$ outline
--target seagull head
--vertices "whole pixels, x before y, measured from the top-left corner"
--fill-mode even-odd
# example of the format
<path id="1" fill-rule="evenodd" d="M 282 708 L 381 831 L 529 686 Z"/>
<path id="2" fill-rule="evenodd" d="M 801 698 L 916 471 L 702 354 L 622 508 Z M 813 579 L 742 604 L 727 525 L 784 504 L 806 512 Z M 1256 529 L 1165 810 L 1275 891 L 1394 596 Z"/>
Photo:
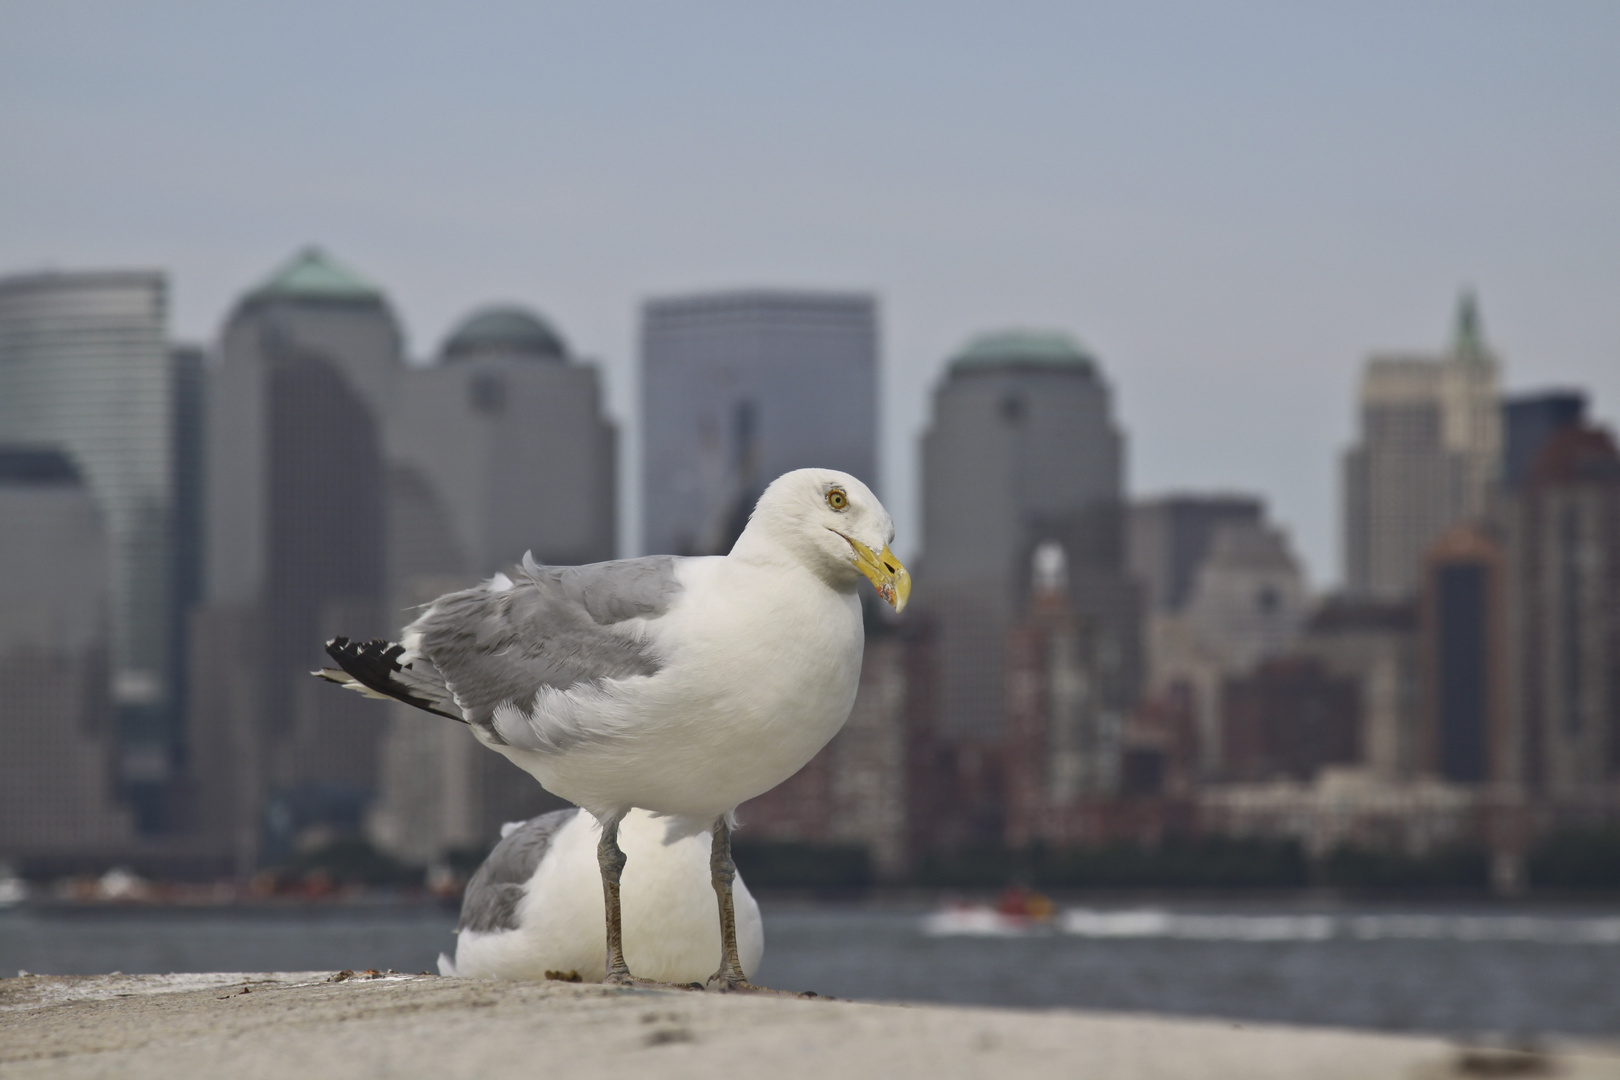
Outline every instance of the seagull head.
<path id="1" fill-rule="evenodd" d="M 912 587 L 909 574 L 890 549 L 895 532 L 890 515 L 867 486 L 851 474 L 825 469 L 800 469 L 781 475 L 765 489 L 732 553 L 746 558 L 768 546 L 788 552 L 834 586 L 852 587 L 858 574 L 870 580 L 881 597 L 898 611 L 904 609 Z"/>

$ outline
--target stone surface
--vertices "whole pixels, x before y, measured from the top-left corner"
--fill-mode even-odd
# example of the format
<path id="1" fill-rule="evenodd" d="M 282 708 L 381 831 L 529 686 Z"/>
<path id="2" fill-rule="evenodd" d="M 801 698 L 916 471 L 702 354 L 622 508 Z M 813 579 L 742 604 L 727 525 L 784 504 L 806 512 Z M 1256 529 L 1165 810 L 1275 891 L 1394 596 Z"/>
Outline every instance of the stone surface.
<path id="1" fill-rule="evenodd" d="M 200 1076 L 281 1077 L 569 1078 L 765 1076 L 773 1080 L 830 1077 L 1086 1077 L 1093 1080 L 1173 1078 L 1275 1080 L 1432 1080 L 1454 1076 L 1547 1076 L 1620 1079 L 1620 1056 L 1596 1050 L 1563 1049 L 1554 1057 L 1461 1049 L 1440 1039 L 1139 1016 L 872 1004 L 670 991 L 634 991 L 564 983 L 509 983 L 389 974 L 332 981 L 332 972 L 309 973 L 64 977 L 29 976 L 0 980 L 0 1077 L 117 1077 L 123 1080 Z"/>

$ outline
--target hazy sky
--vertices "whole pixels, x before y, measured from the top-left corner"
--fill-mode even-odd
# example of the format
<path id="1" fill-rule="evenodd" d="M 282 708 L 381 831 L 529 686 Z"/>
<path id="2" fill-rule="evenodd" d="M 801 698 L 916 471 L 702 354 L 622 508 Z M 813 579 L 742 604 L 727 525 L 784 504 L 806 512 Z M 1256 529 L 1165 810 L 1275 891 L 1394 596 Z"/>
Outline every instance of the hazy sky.
<path id="1" fill-rule="evenodd" d="M 902 552 L 917 548 L 916 445 L 942 363 L 970 334 L 1007 325 L 1067 329 L 1099 355 L 1129 437 L 1130 490 L 1240 489 L 1264 492 L 1321 585 L 1339 578 L 1338 455 L 1352 434 L 1354 382 L 1368 351 L 1442 345 L 1459 288 L 1473 285 L 1512 388 L 1586 385 L 1604 421 L 1620 413 L 1620 5 L 1610 3 L 1078 4 L 316 4 L 0 3 L 0 271 L 138 265 L 171 271 L 176 336 L 212 340 L 231 301 L 302 245 L 316 241 L 387 288 L 420 357 L 472 306 L 495 299 L 525 301 L 552 317 L 579 351 L 603 360 L 634 499 L 635 318 L 644 297 L 742 284 L 872 289 L 882 299 L 884 494 L 899 522 Z"/>

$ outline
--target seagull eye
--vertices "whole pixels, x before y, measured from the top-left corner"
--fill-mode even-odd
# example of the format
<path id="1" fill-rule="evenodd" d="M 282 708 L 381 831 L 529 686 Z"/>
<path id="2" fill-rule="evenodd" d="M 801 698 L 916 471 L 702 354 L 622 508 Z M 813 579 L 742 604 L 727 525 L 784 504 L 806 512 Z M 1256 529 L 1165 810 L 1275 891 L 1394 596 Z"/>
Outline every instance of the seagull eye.
<path id="1" fill-rule="evenodd" d="M 848 499 L 844 490 L 839 488 L 832 488 L 827 492 L 826 501 L 830 508 L 836 511 L 844 511 L 848 505 Z"/>

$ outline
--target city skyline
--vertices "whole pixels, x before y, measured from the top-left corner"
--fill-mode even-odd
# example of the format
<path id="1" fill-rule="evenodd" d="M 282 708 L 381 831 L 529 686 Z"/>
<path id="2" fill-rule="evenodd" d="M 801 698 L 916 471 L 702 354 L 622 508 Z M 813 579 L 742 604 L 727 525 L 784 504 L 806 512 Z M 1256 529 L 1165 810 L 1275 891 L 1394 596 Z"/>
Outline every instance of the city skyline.
<path id="1" fill-rule="evenodd" d="M 1336 460 L 1353 435 L 1352 388 L 1369 353 L 1443 346 L 1457 292 L 1474 287 L 1509 391 L 1573 385 L 1589 389 L 1596 418 L 1614 417 L 1620 393 L 1620 318 L 1612 301 L 1620 233 L 1610 194 L 1620 183 L 1620 65 L 1612 62 L 1620 15 L 1608 9 L 1437 4 L 1415 12 L 1392 5 L 1301 12 L 1273 6 L 1227 12 L 1179 6 L 1076 13 L 1037 5 L 1008 12 L 742 12 L 703 6 L 626 17 L 587 9 L 380 17 L 376 10 L 235 12 L 180 7 L 137 17 L 108 6 L 86 18 L 42 7 L 8 13 L 0 45 L 0 134 L 15 151 L 0 166 L 5 270 L 157 264 L 171 270 L 175 336 L 212 342 L 234 291 L 299 245 L 316 241 L 385 284 L 405 319 L 410 356 L 425 357 L 468 307 L 495 297 L 524 301 L 558 323 L 583 354 L 602 358 L 611 414 L 629 434 L 638 431 L 634 311 L 649 296 L 753 285 L 874 291 L 883 312 L 882 476 L 907 551 L 920 539 L 915 441 L 944 363 L 974 334 L 1003 327 L 1067 330 L 1096 354 L 1118 387 L 1120 424 L 1132 434 L 1129 491 L 1260 490 L 1293 535 L 1317 588 L 1339 576 Z M 623 536 L 638 536 L 636 476 L 627 470 L 620 503 Z M 532 42 L 546 42 L 547 63 L 530 63 Z"/>
<path id="2" fill-rule="evenodd" d="M 930 546 L 913 619 L 870 625 L 873 674 L 856 732 L 762 802 L 771 840 L 848 839 L 871 845 L 892 874 L 910 864 L 890 857 L 909 829 L 938 852 L 969 843 L 1086 843 L 1126 835 L 1150 843 L 1183 826 L 1259 835 L 1281 827 L 1320 859 L 1340 837 L 1373 837 L 1392 806 L 1403 846 L 1422 849 L 1440 829 L 1490 846 L 1490 881 L 1510 893 L 1526 881 L 1520 826 L 1468 826 L 1466 814 L 1510 799 L 1574 819 L 1612 802 L 1619 535 L 1620 456 L 1607 429 L 1586 422 L 1581 394 L 1499 395 L 1471 300 L 1463 302 L 1450 353 L 1369 359 L 1362 397 L 1368 444 L 1416 458 L 1385 473 L 1446 480 L 1417 500 L 1446 508 L 1436 543 L 1412 534 L 1407 492 L 1364 530 L 1405 549 L 1419 580 L 1311 599 L 1286 536 L 1267 522 L 1262 502 L 1215 496 L 1127 503 L 1120 473 L 1130 440 L 1115 424 L 1106 367 L 1065 335 L 994 332 L 971 341 L 935 394 L 922 452 Z M 539 790 L 465 738 L 407 715 L 367 724 L 360 698 L 308 692 L 325 634 L 387 632 L 377 620 L 493 569 L 516 537 L 552 563 L 589 562 L 612 554 L 613 436 L 589 361 L 576 365 L 563 333 L 534 312 L 502 305 L 472 311 L 444 343 L 435 368 L 407 367 L 394 308 L 381 285 L 312 248 L 241 294 L 211 368 L 193 348 L 170 349 L 176 552 L 200 547 L 192 526 L 206 525 L 207 591 L 174 590 L 188 617 L 186 715 L 167 741 L 171 775 L 143 772 L 139 733 L 120 723 L 115 759 L 138 836 L 128 836 L 122 807 L 94 819 L 99 846 L 29 848 L 28 814 L 10 814 L 4 843 L 35 860 L 93 861 L 122 851 L 211 874 L 229 862 L 239 876 L 335 835 L 356 835 L 420 864 L 541 807 Z M 822 410 L 872 391 L 872 306 L 865 298 L 738 294 L 662 302 L 678 339 L 724 327 L 739 357 L 841 355 L 859 376 L 840 388 L 824 377 Z M 70 437 L 59 446 L 13 445 L 7 452 L 13 509 L 43 493 L 56 511 L 0 515 L 22 587 L 62 576 L 25 568 L 103 545 L 99 516 L 121 489 L 91 499 Z M 82 673 L 85 732 L 106 728 L 99 640 L 45 641 L 53 621 L 22 588 L 12 608 L 13 663 L 39 652 Z M 687 404 L 733 416 L 732 459 L 753 461 L 756 417 L 774 431 L 769 395 L 721 370 Z M 69 376 L 84 327 L 73 321 L 7 337 L 32 340 Z M 1 720 L 55 730 L 72 701 L 23 692 Z M 108 739 L 29 751 L 93 781 Z M 836 792 L 903 781 L 906 803 L 867 800 L 855 815 L 830 814 Z M 124 364 L 100 353 L 102 366 L 138 370 L 149 334 L 132 336 Z M 106 583 L 85 578 L 86 595 L 62 608 L 85 621 Z M 536 497 L 524 485 L 549 476 L 581 489 Z M 108 278 L 94 271 L 46 278 L 58 290 Z M 702 460 L 702 438 L 669 448 L 669 457 Z M 1338 799 L 1354 791 L 1355 822 L 1334 824 Z M 1446 458 L 1439 435 L 1452 428 L 1467 461 Z M 1179 610 L 1170 587 L 1179 572 L 1190 585 Z M 649 395 L 662 409 L 679 396 L 677 385 Z M 544 512 L 568 507 L 584 534 Z M 855 766 L 867 750 L 884 759 L 876 771 Z M 63 534 L 42 544 L 36 516 Z M 1463 498 L 1468 476 L 1489 488 Z M 598 550 L 570 547 L 589 532 Z"/>
<path id="3" fill-rule="evenodd" d="M 1148 491 L 1130 484 L 1129 465 L 1137 449 L 1135 441 L 1123 458 L 1125 474 L 1124 497 L 1137 503 L 1176 498 L 1258 499 L 1278 517 L 1277 526 L 1302 553 L 1306 581 L 1313 594 L 1324 595 L 1355 586 L 1343 574 L 1348 556 L 1344 535 L 1347 525 L 1342 474 L 1332 476 L 1334 546 L 1326 573 L 1313 560 L 1294 524 L 1279 512 L 1275 493 L 1251 479 L 1203 487 L 1186 484 Z M 1479 310 L 1478 296 L 1470 289 L 1460 291 L 1453 302 L 1450 334 L 1441 344 L 1367 351 L 1354 367 L 1362 382 L 1391 355 L 1400 357 L 1445 358 L 1456 346 L 1459 320 L 1466 317 L 1485 348 L 1500 360 Z M 644 553 L 645 505 L 644 481 L 635 462 L 624 462 L 615 475 L 618 515 L 630 519 L 618 529 L 620 557 Z M 106 277 L 138 277 L 164 281 L 165 292 L 174 292 L 172 271 L 134 262 L 125 266 L 58 267 L 48 271 L 20 271 L 0 266 L 0 278 L 18 282 Z M 379 280 L 377 290 L 393 306 L 393 317 L 400 330 L 400 361 L 406 369 L 427 370 L 443 363 L 445 349 L 469 317 L 465 310 L 440 337 L 414 348 L 405 329 L 409 319 L 384 280 Z M 1526 387 L 1512 385 L 1502 370 L 1498 394 L 1503 403 L 1515 398 L 1544 396 L 1581 398 L 1596 425 L 1613 425 L 1614 420 L 1594 408 L 1595 387 L 1557 379 Z M 199 340 L 172 330 L 165 346 L 176 349 L 199 349 L 202 364 L 217 364 L 232 311 L 251 284 L 243 283 L 234 295 L 236 299 L 221 312 L 218 331 Z M 829 289 L 780 289 L 756 285 L 712 292 L 682 294 L 681 300 L 709 297 L 796 296 L 877 299 L 879 295 Z M 900 493 L 894 502 L 918 501 L 915 529 L 909 545 L 898 535 L 895 546 L 906 549 L 908 559 L 925 553 L 921 504 L 922 473 L 919 453 L 916 472 L 908 485 L 916 490 Z M 618 426 L 624 446 L 644 443 L 642 408 L 635 409 L 637 423 L 626 422 L 612 404 L 613 393 L 606 393 L 605 416 Z M 544 325 L 549 311 L 500 291 L 492 295 L 507 297 L 507 301 L 474 303 L 474 311 L 520 311 L 534 314 Z M 926 388 L 930 397 L 948 382 L 951 361 L 986 335 L 982 330 L 965 338 L 960 347 L 942 362 L 935 381 Z M 1076 341 L 1076 336 L 1060 329 L 1003 326 L 989 331 L 989 335 L 1051 335 Z M 286 266 L 311 257 L 327 258 L 327 249 L 318 244 L 305 244 L 287 253 L 281 262 Z M 1360 436 L 1353 425 L 1337 454 L 1355 453 Z M 667 298 L 648 297 L 631 316 L 639 322 L 649 305 L 665 304 Z M 615 362 L 592 356 L 611 386 Z M 878 429 L 885 448 L 892 441 L 883 427 L 883 410 L 879 410 Z M 920 451 L 928 430 L 925 422 L 912 440 Z M 876 339 L 883 340 L 884 318 L 873 319 Z M 878 350 L 878 374 L 884 382 L 882 346 Z M 631 366 L 642 366 L 642 348 L 636 350 Z M 879 477 L 891 477 L 891 471 L 880 461 Z M 1331 462 L 1334 469 L 1342 469 L 1342 459 Z M 1354 415 L 1357 409 L 1352 400 L 1347 411 Z M 1495 461 L 1499 451 L 1486 456 Z M 1133 433 L 1121 423 L 1127 437 Z"/>

